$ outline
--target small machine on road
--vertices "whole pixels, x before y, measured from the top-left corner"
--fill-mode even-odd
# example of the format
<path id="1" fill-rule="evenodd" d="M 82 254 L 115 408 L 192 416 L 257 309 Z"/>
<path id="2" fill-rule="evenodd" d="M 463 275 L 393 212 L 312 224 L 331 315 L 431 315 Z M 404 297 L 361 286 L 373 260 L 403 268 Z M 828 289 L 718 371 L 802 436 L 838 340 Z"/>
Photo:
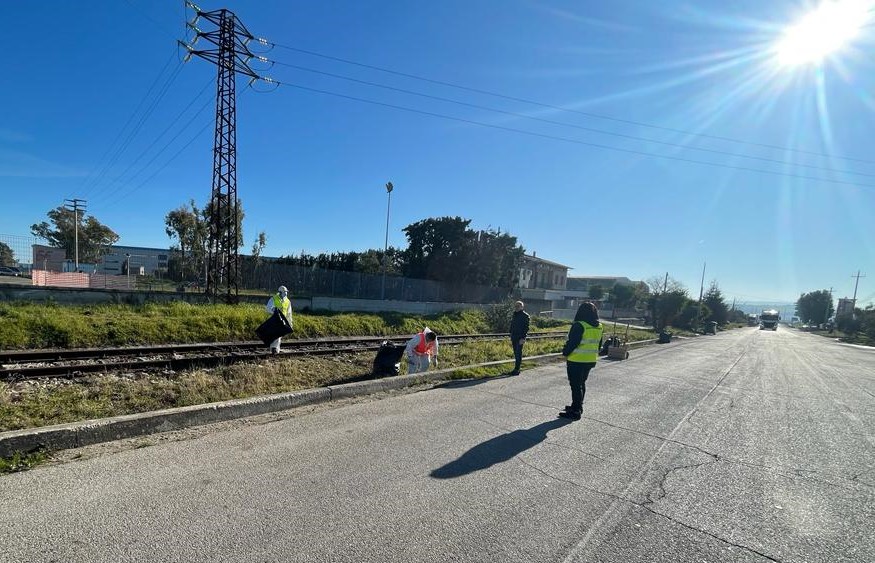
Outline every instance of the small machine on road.
<path id="1" fill-rule="evenodd" d="M 614 324 L 614 333 L 610 338 L 610 342 L 607 349 L 607 356 L 609 359 L 622 360 L 629 358 L 628 334 L 629 330 L 629 324 L 626 325 L 626 330 L 624 338 L 621 341 L 616 335 L 616 324 Z"/>

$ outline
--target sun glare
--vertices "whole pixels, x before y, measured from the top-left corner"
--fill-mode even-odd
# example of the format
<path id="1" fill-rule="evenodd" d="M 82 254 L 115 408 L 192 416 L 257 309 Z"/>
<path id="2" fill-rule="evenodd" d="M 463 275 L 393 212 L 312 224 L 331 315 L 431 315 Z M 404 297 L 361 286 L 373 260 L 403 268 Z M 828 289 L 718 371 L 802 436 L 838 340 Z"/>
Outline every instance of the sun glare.
<path id="1" fill-rule="evenodd" d="M 791 66 L 810 64 L 817 65 L 830 55 L 845 46 L 856 37 L 862 27 L 869 21 L 873 8 L 874 0 L 825 0 L 815 9 L 787 28 L 775 48 L 776 58 L 780 65 Z"/>

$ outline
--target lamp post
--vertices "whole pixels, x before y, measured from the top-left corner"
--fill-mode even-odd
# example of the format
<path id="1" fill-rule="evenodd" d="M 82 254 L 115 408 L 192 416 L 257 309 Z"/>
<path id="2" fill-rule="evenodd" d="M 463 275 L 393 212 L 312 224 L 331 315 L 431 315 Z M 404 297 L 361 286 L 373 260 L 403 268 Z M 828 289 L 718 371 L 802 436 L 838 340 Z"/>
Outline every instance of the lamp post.
<path id="1" fill-rule="evenodd" d="M 392 182 L 388 182 L 384 185 L 387 191 L 387 213 L 385 237 L 384 247 L 382 280 L 381 289 L 381 300 L 385 300 L 385 288 L 386 278 L 387 260 L 388 240 L 389 220 L 389 216 L 391 200 L 391 193 L 394 188 Z"/>
<path id="2" fill-rule="evenodd" d="M 125 254 L 126 258 L 126 265 L 127 283 L 127 287 L 129 291 L 130 289 L 130 270 L 131 266 L 130 261 L 131 256 L 130 252 Z"/>

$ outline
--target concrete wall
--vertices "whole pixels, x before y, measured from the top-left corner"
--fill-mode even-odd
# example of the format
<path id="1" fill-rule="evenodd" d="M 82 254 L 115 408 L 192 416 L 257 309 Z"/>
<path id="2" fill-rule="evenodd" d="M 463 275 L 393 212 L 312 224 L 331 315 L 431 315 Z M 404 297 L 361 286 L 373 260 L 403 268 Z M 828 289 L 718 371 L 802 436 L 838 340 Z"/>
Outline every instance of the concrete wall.
<path id="1" fill-rule="evenodd" d="M 207 299 L 202 293 L 153 292 L 101 289 L 39 287 L 33 286 L 0 286 L 0 302 L 49 302 L 80 305 L 121 303 L 138 305 L 148 302 L 163 302 L 184 301 L 196 304 L 208 303 Z M 341 312 L 347 311 L 382 312 L 386 311 L 426 315 L 455 310 L 481 308 L 485 305 L 466 303 L 416 302 L 352 299 L 323 297 L 305 298 L 291 297 L 294 311 L 321 310 Z M 270 295 L 240 295 L 241 302 L 265 305 Z"/>
<path id="2" fill-rule="evenodd" d="M 313 310 L 372 312 L 381 312 L 388 311 L 414 314 L 427 315 L 450 311 L 469 309 L 479 309 L 485 307 L 484 305 L 468 303 L 420 302 L 368 300 L 325 297 L 312 297 L 311 304 Z M 298 303 L 293 299 L 293 307 Z"/>

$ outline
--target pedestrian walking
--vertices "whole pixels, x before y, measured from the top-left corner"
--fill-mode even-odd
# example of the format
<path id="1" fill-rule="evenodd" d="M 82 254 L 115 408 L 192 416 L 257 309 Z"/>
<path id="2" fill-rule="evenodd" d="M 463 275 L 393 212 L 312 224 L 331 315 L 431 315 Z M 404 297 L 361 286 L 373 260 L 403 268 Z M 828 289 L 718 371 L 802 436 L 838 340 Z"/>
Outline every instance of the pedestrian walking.
<path id="1" fill-rule="evenodd" d="M 591 370 L 596 364 L 603 337 L 603 327 L 600 323 L 596 306 L 590 302 L 583 302 L 577 311 L 561 354 L 566 357 L 566 365 L 567 375 L 571 389 L 571 405 L 566 406 L 559 416 L 573 420 L 579 420 L 582 415 L 582 407 L 586 390 L 586 381 Z"/>
<path id="2" fill-rule="evenodd" d="M 281 312 L 288 322 L 290 327 L 292 326 L 292 308 L 290 299 L 288 297 L 288 289 L 284 286 L 280 286 L 276 294 L 269 299 L 266 306 L 267 313 L 274 314 L 275 310 Z M 270 343 L 271 354 L 275 354 L 279 353 L 281 344 L 281 336 Z"/>
<path id="3" fill-rule="evenodd" d="M 413 337 L 407 342 L 405 349 L 408 365 L 408 374 L 412 374 L 427 371 L 432 362 L 437 368 L 438 360 L 438 352 L 439 346 L 436 333 L 427 327 Z"/>
<path id="4" fill-rule="evenodd" d="M 513 370 L 507 375 L 519 375 L 521 367 L 522 355 L 522 351 L 530 326 L 530 317 L 524 309 L 524 303 L 521 301 L 516 301 L 514 305 L 514 311 L 511 318 L 509 334 L 514 355 L 515 364 Z"/>

